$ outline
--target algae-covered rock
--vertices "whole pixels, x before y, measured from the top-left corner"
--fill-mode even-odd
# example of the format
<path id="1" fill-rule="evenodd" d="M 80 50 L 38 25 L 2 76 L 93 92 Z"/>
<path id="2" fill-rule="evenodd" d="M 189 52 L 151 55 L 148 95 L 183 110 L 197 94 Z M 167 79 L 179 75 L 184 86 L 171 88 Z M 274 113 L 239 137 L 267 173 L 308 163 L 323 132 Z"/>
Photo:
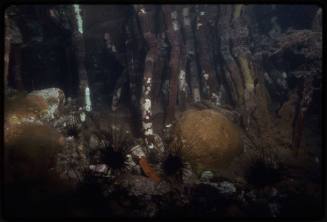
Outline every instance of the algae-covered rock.
<path id="1" fill-rule="evenodd" d="M 176 135 L 182 140 L 185 145 L 179 148 L 184 159 L 189 161 L 198 174 L 205 170 L 210 170 L 214 172 L 222 169 L 228 166 L 229 164 L 241 151 L 240 131 L 238 127 L 220 113 L 209 109 L 204 110 L 190 110 L 183 113 L 176 125 Z"/>
<path id="2" fill-rule="evenodd" d="M 5 123 L 11 126 L 15 125 L 19 125 L 25 122 L 29 122 L 29 123 L 37 121 L 39 122 L 41 121 L 54 119 L 55 116 L 58 115 L 61 107 L 63 105 L 65 96 L 61 89 L 54 88 L 47 89 L 34 91 L 28 94 L 24 93 L 18 93 L 11 97 L 5 99 Z"/>
<path id="3" fill-rule="evenodd" d="M 39 181 L 41 180 L 48 181 L 52 178 L 56 179 L 57 175 L 55 175 L 54 171 L 57 153 L 60 152 L 64 144 L 64 137 L 54 128 L 47 124 L 47 120 L 51 119 L 53 114 L 58 113 L 58 109 L 63 102 L 64 96 L 60 89 L 51 88 L 32 92 L 28 94 L 19 92 L 7 98 L 5 102 L 4 137 L 4 144 L 6 183 L 15 183 L 33 181 Z"/>
<path id="4" fill-rule="evenodd" d="M 10 97 L 5 99 L 5 116 L 4 120 L 5 130 L 5 143 L 8 144 L 14 139 L 16 134 L 23 130 L 22 126 L 26 124 L 37 125 L 44 125 L 47 121 L 52 119 L 55 115 L 59 113 L 59 107 L 63 104 L 64 96 L 63 92 L 60 89 L 52 88 L 51 89 L 39 90 L 28 94 L 24 93 L 17 93 Z"/>
<path id="5" fill-rule="evenodd" d="M 33 119 L 38 119 L 46 113 L 47 113 L 47 109 L 48 107 L 46 102 L 42 99 L 38 97 L 34 96 L 27 96 L 27 94 L 21 93 L 19 93 L 5 100 L 5 123 L 7 123 L 11 125 L 18 125 L 24 122 Z"/>
<path id="6" fill-rule="evenodd" d="M 64 102 L 65 98 L 65 96 L 62 90 L 57 88 L 47 88 L 49 89 L 37 90 L 33 91 L 27 95 L 27 98 L 30 97 L 41 99 L 47 104 L 47 109 L 43 118 L 50 119 L 54 119 L 60 110 L 60 106 L 62 106 Z"/>

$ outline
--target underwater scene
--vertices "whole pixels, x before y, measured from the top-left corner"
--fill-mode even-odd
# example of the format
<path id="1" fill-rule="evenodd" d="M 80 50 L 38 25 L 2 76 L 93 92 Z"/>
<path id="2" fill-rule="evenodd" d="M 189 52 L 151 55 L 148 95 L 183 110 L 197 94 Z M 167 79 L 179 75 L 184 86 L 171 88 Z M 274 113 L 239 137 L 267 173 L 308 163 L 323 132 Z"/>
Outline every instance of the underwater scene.
<path id="1" fill-rule="evenodd" d="M 4 25 L 4 84 L 3 215 L 7 219 L 44 218 L 285 218 L 319 218 L 323 217 L 322 132 L 322 24 L 323 10 L 319 5 L 255 4 L 136 4 L 132 5 L 96 4 L 18 4 L 7 7 L 3 13 Z"/>

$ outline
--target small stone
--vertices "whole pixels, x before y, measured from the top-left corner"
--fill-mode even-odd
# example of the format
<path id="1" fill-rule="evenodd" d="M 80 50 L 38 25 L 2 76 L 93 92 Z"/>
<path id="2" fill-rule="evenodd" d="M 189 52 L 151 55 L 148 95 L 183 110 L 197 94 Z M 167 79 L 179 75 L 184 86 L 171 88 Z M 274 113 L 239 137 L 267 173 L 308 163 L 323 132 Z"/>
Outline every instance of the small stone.
<path id="1" fill-rule="evenodd" d="M 66 140 L 69 141 L 73 141 L 74 139 L 74 137 L 72 136 L 66 137 Z"/>
<path id="2" fill-rule="evenodd" d="M 214 176 L 214 175 L 212 171 L 203 171 L 201 175 L 200 180 L 202 182 L 209 182 Z"/>
<path id="3" fill-rule="evenodd" d="M 224 181 L 220 183 L 218 187 L 218 189 L 219 189 L 221 193 L 230 194 L 235 193 L 236 191 L 236 187 L 234 186 L 235 185 L 227 181 Z"/>
<path id="4" fill-rule="evenodd" d="M 101 173 L 105 173 L 108 169 L 108 166 L 105 164 L 99 164 L 95 165 L 91 165 L 90 164 L 89 169 L 95 172 Z"/>
<path id="5" fill-rule="evenodd" d="M 93 134 L 90 136 L 89 143 L 89 147 L 92 149 L 96 149 L 98 147 L 99 143 L 99 142 L 98 138 L 94 135 Z"/>
<path id="6" fill-rule="evenodd" d="M 138 158 L 146 157 L 145 156 L 145 154 L 142 147 L 140 145 L 136 145 L 138 146 L 133 146 L 135 147 L 131 148 L 130 152 L 131 151 L 132 156 L 134 156 Z"/>

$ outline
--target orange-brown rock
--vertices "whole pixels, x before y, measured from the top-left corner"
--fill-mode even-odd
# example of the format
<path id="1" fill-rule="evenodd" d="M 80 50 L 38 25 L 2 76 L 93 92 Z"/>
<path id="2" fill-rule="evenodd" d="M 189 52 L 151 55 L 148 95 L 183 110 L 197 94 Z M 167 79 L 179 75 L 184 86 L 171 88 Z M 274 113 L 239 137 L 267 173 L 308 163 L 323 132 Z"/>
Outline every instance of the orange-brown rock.
<path id="1" fill-rule="evenodd" d="M 178 137 L 181 138 L 185 145 L 179 148 L 185 160 L 189 161 L 194 169 L 199 173 L 205 170 L 217 171 L 227 167 L 232 160 L 241 152 L 240 129 L 235 125 L 222 114 L 218 112 L 208 109 L 204 110 L 190 110 L 183 113 L 176 125 L 176 132 Z"/>
<path id="2" fill-rule="evenodd" d="M 64 93 L 59 89 L 51 88 L 49 89 L 34 91 L 28 94 L 22 93 L 18 93 L 10 98 L 6 98 L 5 103 L 5 116 L 4 120 L 5 128 L 5 143 L 10 143 L 10 142 L 20 130 L 19 129 L 22 125 L 27 124 L 42 125 L 59 113 L 59 109 L 63 103 L 64 99 Z"/>
<path id="3" fill-rule="evenodd" d="M 47 111 L 48 106 L 45 100 L 38 96 L 29 96 L 22 94 L 18 94 L 14 96 L 5 100 L 5 120 L 8 120 L 10 123 L 15 124 L 21 122 L 22 118 L 28 118 L 26 117 L 34 118 L 38 118 L 42 116 L 42 114 L 46 113 Z"/>
<path id="4" fill-rule="evenodd" d="M 13 124 L 19 124 L 26 121 L 33 121 L 34 119 L 47 120 L 53 119 L 58 114 L 63 103 L 65 98 L 64 94 L 61 89 L 53 88 L 48 89 L 33 91 L 29 94 L 19 93 L 5 100 L 5 120 L 6 120 Z"/>
<path id="5" fill-rule="evenodd" d="M 48 126 L 45 118 L 43 117 L 49 115 L 49 110 L 54 111 L 54 109 L 50 110 L 51 102 L 40 95 L 19 93 L 9 98 L 6 98 L 5 104 L 4 135 L 5 173 L 6 183 L 19 183 L 19 181 L 30 181 L 49 180 L 52 176 L 57 177 L 51 172 L 54 172 L 56 154 L 61 150 L 65 142 L 63 136 L 54 128 L 49 125 Z"/>

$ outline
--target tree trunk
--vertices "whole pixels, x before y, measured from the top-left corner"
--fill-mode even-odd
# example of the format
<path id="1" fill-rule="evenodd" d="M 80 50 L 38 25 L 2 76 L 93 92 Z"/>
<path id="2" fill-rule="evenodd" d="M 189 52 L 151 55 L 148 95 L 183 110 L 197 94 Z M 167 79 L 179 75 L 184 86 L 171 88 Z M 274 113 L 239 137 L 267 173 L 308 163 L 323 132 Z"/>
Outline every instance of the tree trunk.
<path id="1" fill-rule="evenodd" d="M 135 7 L 142 30 L 144 38 L 146 41 L 148 48 L 145 60 L 144 72 L 143 81 L 143 86 L 141 100 L 142 118 L 142 122 L 144 133 L 145 139 L 147 146 L 150 150 L 154 148 L 154 144 L 150 141 L 153 134 L 152 117 L 152 106 L 153 102 L 152 97 L 153 75 L 155 64 L 155 62 L 158 58 L 158 41 L 154 32 L 155 28 L 154 20 L 156 11 L 157 11 L 155 6 L 147 5 L 136 5 Z"/>
<path id="2" fill-rule="evenodd" d="M 207 5 L 201 5 L 197 7 L 196 15 L 197 13 L 196 29 L 195 31 L 197 43 L 197 53 L 199 57 L 199 61 L 201 69 L 200 73 L 202 86 L 202 93 L 204 97 L 208 100 L 210 100 L 213 104 L 217 105 L 221 105 L 221 94 L 219 91 L 219 86 L 215 68 L 214 63 L 214 47 L 211 45 L 215 44 L 212 32 L 210 28 L 210 23 L 214 18 L 215 16 L 211 14 L 208 7 L 212 7 L 216 8 L 215 6 Z"/>
<path id="3" fill-rule="evenodd" d="M 163 102 L 161 96 L 161 91 L 162 81 L 166 65 L 168 60 L 167 59 L 168 55 L 167 51 L 167 46 L 165 42 L 166 34 L 164 30 L 157 34 L 159 48 L 158 51 L 158 58 L 155 64 L 154 70 L 153 83 L 153 92 L 152 94 L 153 98 L 157 98 L 154 101 L 154 106 L 159 109 L 164 110 Z"/>
<path id="4" fill-rule="evenodd" d="M 241 76 L 239 68 L 231 53 L 230 44 L 232 32 L 231 24 L 233 9 L 233 5 L 224 5 L 219 7 L 219 14 L 218 21 L 217 25 L 220 38 L 220 52 L 223 62 L 223 69 L 228 86 L 229 91 L 232 102 L 235 106 L 235 108 L 240 109 L 240 107 L 243 103 L 243 85 Z"/>
<path id="5" fill-rule="evenodd" d="M 10 27 L 9 29 L 10 23 L 9 18 L 7 14 L 5 14 L 5 40 L 4 57 L 4 89 L 7 90 L 8 84 L 8 77 L 10 61 L 11 42 Z"/>
<path id="6" fill-rule="evenodd" d="M 311 104 L 314 90 L 313 82 L 316 75 L 321 75 L 320 71 L 321 69 L 321 60 L 317 63 L 310 63 L 308 68 L 311 75 L 305 75 L 301 78 L 303 78 L 303 83 L 302 87 L 299 87 L 298 92 L 298 96 L 299 100 L 295 111 L 295 115 L 293 123 L 292 147 L 298 155 L 303 137 L 305 115 Z M 312 23 L 312 30 L 316 32 L 322 32 L 322 11 L 320 7 L 317 11 Z M 318 41 L 315 43 L 320 49 Z M 317 52 L 318 55 L 322 53 Z"/>
<path id="7" fill-rule="evenodd" d="M 89 86 L 87 73 L 85 65 L 85 44 L 83 34 L 83 22 L 82 13 L 80 5 L 76 4 L 72 6 L 73 11 L 72 26 L 72 39 L 75 55 L 77 66 L 78 67 L 79 85 L 80 90 L 81 102 L 83 109 L 84 110 L 88 112 L 92 110 L 91 98 L 90 94 L 90 90 Z"/>
<path id="8" fill-rule="evenodd" d="M 123 68 L 123 70 L 121 74 L 116 81 L 112 100 L 112 106 L 111 104 L 112 111 L 116 111 L 118 109 L 124 85 L 128 79 L 128 70 L 127 59 L 125 51 L 129 49 L 126 49 L 126 40 L 127 42 L 125 35 L 125 28 L 124 28 L 120 35 L 118 39 L 114 37 L 118 35 L 111 35 L 110 33 L 106 33 L 107 48 L 108 48 Z M 116 22 L 118 27 L 125 27 L 129 24 L 128 23 L 126 19 L 121 19 Z M 120 41 L 125 42 L 125 44 L 121 44 Z"/>
<path id="9" fill-rule="evenodd" d="M 187 7 L 183 7 L 183 25 L 185 40 L 185 47 L 187 70 L 187 74 L 185 78 L 185 85 L 180 77 L 180 87 L 181 87 L 180 91 L 184 91 L 188 90 L 187 81 L 187 77 L 189 77 L 190 81 L 190 86 L 192 94 L 193 100 L 193 102 L 199 102 L 200 100 L 200 87 L 198 75 L 199 72 L 198 69 L 197 59 L 195 47 L 195 43 L 194 28 L 193 30 L 195 19 L 193 7 L 194 6 L 185 6 Z"/>
<path id="10" fill-rule="evenodd" d="M 14 63 L 14 73 L 15 85 L 16 89 L 20 90 L 24 90 L 24 86 L 22 76 L 21 70 L 22 62 L 22 51 L 21 44 L 13 44 L 12 47 L 12 51 Z"/>
<path id="11" fill-rule="evenodd" d="M 11 72 L 13 75 L 14 83 L 14 87 L 19 90 L 24 90 L 24 86 L 22 76 L 21 70 L 22 62 L 22 36 L 19 28 L 14 18 L 10 18 L 6 12 L 5 17 L 5 31 L 4 66 L 4 84 L 6 90 L 8 86 L 8 79 Z M 13 72 L 10 71 L 13 69 Z"/>
<path id="12" fill-rule="evenodd" d="M 257 129 L 259 131 L 270 126 L 271 124 L 271 116 L 268 110 L 268 100 L 267 95 L 262 78 L 258 78 L 257 72 L 259 69 L 254 64 L 252 55 L 249 49 L 249 40 L 248 17 L 248 6 L 240 5 L 227 5 L 222 7 L 224 7 L 226 13 L 219 13 L 223 16 L 219 18 L 219 27 L 221 34 L 221 54 L 225 64 L 226 78 L 232 93 L 232 97 L 237 109 L 241 112 L 243 125 L 246 129 L 253 128 Z"/>
<path id="13" fill-rule="evenodd" d="M 169 70 L 170 74 L 169 81 L 169 94 L 167 111 L 165 121 L 168 126 L 175 118 L 175 109 L 177 100 L 178 78 L 181 72 L 185 72 L 185 70 L 181 69 L 182 62 L 180 56 L 181 58 L 182 39 L 180 22 L 179 21 L 181 16 L 178 9 L 182 6 L 167 5 L 163 5 L 162 7 L 164 14 L 167 27 L 167 36 L 171 47 L 169 65 Z"/>
<path id="14" fill-rule="evenodd" d="M 141 61 L 144 61 L 144 51 L 143 53 L 144 43 L 143 36 L 140 30 L 137 23 L 137 15 L 132 15 L 129 19 L 127 24 L 125 28 L 126 32 L 126 56 L 128 71 L 129 89 L 131 105 L 134 112 L 137 112 L 139 108 L 139 103 L 138 99 L 140 98 L 141 92 L 137 86 L 142 84 L 143 78 L 143 73 Z"/>

